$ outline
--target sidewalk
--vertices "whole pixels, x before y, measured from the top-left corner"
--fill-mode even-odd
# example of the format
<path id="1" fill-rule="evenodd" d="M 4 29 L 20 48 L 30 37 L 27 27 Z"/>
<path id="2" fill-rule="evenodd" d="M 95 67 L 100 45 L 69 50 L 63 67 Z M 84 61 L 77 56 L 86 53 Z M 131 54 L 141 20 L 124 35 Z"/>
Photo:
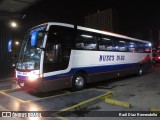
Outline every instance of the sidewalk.
<path id="1" fill-rule="evenodd" d="M 2 77 L 4 78 L 0 78 L 0 82 L 3 81 L 15 81 L 17 79 L 14 77 Z"/>
<path id="2" fill-rule="evenodd" d="M 0 90 L 11 89 L 12 88 L 15 83 L 16 85 L 16 78 L 14 77 L 2 77 L 4 78 L 0 78 Z"/>

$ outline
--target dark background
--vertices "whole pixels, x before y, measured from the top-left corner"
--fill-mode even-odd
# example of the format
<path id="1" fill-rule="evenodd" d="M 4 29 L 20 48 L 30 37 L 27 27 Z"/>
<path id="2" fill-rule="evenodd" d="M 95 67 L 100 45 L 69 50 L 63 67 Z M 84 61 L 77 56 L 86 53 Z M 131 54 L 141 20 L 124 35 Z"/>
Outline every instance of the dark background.
<path id="1" fill-rule="evenodd" d="M 119 14 L 119 29 L 118 33 L 145 40 L 152 41 L 157 45 L 158 37 L 157 33 L 158 34 L 160 23 L 159 24 L 160 18 L 160 9 L 158 1 L 142 1 L 134 0 L 130 1 L 118 0 L 77 0 L 73 1 L 69 0 L 68 1 L 64 0 L 41 0 L 41 1 L 21 12 L 20 17 L 18 18 L 12 18 L 17 20 L 19 25 L 18 29 L 14 31 L 14 36 L 18 38 L 18 39 L 22 39 L 25 31 L 33 26 L 47 22 L 61 22 L 74 24 L 84 26 L 84 17 L 88 15 L 96 13 L 97 11 L 101 11 L 105 10 L 109 8 L 113 8 L 117 10 Z M 151 32 L 152 30 L 153 34 L 151 36 Z"/>
<path id="2" fill-rule="evenodd" d="M 21 15 L 20 19 L 18 19 L 21 27 L 21 31 L 20 35 L 18 30 L 18 37 L 22 37 L 24 32 L 31 27 L 32 27 L 39 24 L 47 22 L 61 22 L 74 24 L 84 26 L 84 17 L 91 14 L 111 8 L 113 8 L 117 10 L 119 14 L 119 29 L 118 33 L 130 36 L 130 37 L 134 37 L 150 41 L 156 46 L 158 45 L 159 38 L 160 14 L 160 9 L 158 1 L 142 1 L 134 0 L 130 1 L 118 0 L 77 0 L 73 1 L 69 0 L 68 1 L 60 0 L 41 0 L 41 1 L 22 12 Z"/>
<path id="3" fill-rule="evenodd" d="M 119 14 L 119 31 L 118 33 L 141 39 L 147 40 L 152 42 L 154 46 L 157 46 L 159 43 L 160 11 L 159 2 L 154 0 L 151 1 L 131 0 L 126 1 L 122 0 L 71 0 L 40 0 L 40 1 L 19 12 L 17 16 L 12 16 L 11 13 L 8 19 L 2 20 L 0 18 L 0 47 L 1 51 L 0 56 L 0 64 L 1 68 L 0 72 L 0 76 L 8 75 L 11 71 L 11 62 L 13 62 L 12 57 L 13 55 L 18 54 L 19 48 L 16 48 L 16 52 L 8 53 L 7 50 L 7 44 L 10 39 L 22 41 L 25 31 L 30 28 L 39 24 L 47 22 L 61 22 L 74 24 L 84 26 L 84 17 L 88 15 L 96 13 L 96 12 L 105 10 L 109 8 L 113 8 L 117 10 Z M 15 29 L 11 29 L 9 26 L 9 20 L 14 20 L 18 23 L 18 27 Z M 12 7 L 11 5 L 7 7 Z"/>
<path id="4" fill-rule="evenodd" d="M 59 0 L 58 1 L 52 0 L 44 0 L 29 8 L 29 9 L 22 13 L 22 15 L 25 14 L 26 16 L 23 21 L 34 25 L 49 21 L 56 21 L 65 22 L 73 24 L 76 24 L 84 26 L 84 17 L 90 14 L 96 13 L 98 10 L 101 11 L 110 8 L 116 8 L 119 13 L 119 21 L 120 25 L 121 33 L 127 33 L 128 30 L 131 30 L 137 28 L 145 29 L 147 27 L 159 27 L 160 15 L 160 10 L 159 3 L 154 1 L 140 1 L 134 0 L 130 1 L 118 0 L 77 0 L 73 1 L 67 0 L 69 1 Z"/>

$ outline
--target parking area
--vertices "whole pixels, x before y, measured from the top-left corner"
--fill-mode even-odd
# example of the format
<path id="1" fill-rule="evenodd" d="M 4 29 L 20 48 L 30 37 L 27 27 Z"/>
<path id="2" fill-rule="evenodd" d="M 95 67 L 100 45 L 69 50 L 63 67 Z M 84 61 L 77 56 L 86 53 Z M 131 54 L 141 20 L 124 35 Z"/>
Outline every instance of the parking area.
<path id="1" fill-rule="evenodd" d="M 103 82 L 96 83 L 88 85 L 86 89 L 82 91 L 72 92 L 68 89 L 56 91 L 40 94 L 32 93 L 19 89 L 13 81 L 11 82 L 7 81 L 0 85 L 0 90 L 1 88 L 0 95 L 0 106 L 1 111 L 41 111 L 43 117 L 39 118 L 39 120 L 48 119 L 81 119 L 98 119 L 106 119 L 106 117 L 111 117 L 115 119 L 126 119 L 129 117 L 129 113 L 131 113 L 130 120 L 132 116 L 133 117 L 137 117 L 133 119 L 138 119 L 137 113 L 141 113 L 143 114 L 150 115 L 149 118 L 155 120 L 159 119 L 160 107 L 160 65 L 158 64 L 148 73 L 142 76 L 138 76 L 134 75 L 121 78 L 114 79 Z M 142 115 L 141 118 L 148 119 Z M 20 119 L 29 119 L 21 117 Z"/>

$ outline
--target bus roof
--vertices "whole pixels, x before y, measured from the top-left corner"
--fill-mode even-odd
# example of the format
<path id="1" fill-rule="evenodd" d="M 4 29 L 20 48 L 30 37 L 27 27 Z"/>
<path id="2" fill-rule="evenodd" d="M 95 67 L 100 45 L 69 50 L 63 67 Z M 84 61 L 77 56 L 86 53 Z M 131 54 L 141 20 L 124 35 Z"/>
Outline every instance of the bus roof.
<path id="1" fill-rule="evenodd" d="M 146 43 L 151 43 L 148 41 L 139 39 L 130 37 L 123 35 L 111 32 L 108 31 L 98 30 L 91 28 L 79 26 L 77 26 L 77 29 L 91 32 L 98 33 L 106 35 L 108 35 L 121 38 L 127 39 L 135 41 L 145 42 Z M 63 26 L 74 28 L 75 26 L 72 24 L 63 23 L 57 22 L 49 22 L 42 24 L 35 27 L 46 25 L 48 25 L 48 27 L 46 28 L 47 32 L 49 30 L 49 26 L 54 25 Z"/>
<path id="2" fill-rule="evenodd" d="M 111 32 L 107 31 L 98 30 L 90 28 L 79 26 L 77 26 L 77 29 L 88 31 L 102 34 L 107 35 L 108 35 L 121 38 L 128 39 L 132 40 L 137 41 L 148 43 L 151 43 L 149 41 L 138 39 L 130 37 L 123 35 Z"/>

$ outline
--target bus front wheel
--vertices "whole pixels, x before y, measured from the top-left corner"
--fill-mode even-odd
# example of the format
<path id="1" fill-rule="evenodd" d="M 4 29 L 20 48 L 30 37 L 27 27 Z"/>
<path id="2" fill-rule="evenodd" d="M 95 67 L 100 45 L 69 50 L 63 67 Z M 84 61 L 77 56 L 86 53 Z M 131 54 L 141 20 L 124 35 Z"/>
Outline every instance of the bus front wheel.
<path id="1" fill-rule="evenodd" d="M 22 82 L 18 81 L 18 85 L 22 88 L 24 87 L 24 82 Z"/>
<path id="2" fill-rule="evenodd" d="M 72 81 L 72 90 L 75 91 L 81 90 L 85 88 L 86 82 L 86 75 L 82 73 L 78 73 L 74 75 Z"/>

